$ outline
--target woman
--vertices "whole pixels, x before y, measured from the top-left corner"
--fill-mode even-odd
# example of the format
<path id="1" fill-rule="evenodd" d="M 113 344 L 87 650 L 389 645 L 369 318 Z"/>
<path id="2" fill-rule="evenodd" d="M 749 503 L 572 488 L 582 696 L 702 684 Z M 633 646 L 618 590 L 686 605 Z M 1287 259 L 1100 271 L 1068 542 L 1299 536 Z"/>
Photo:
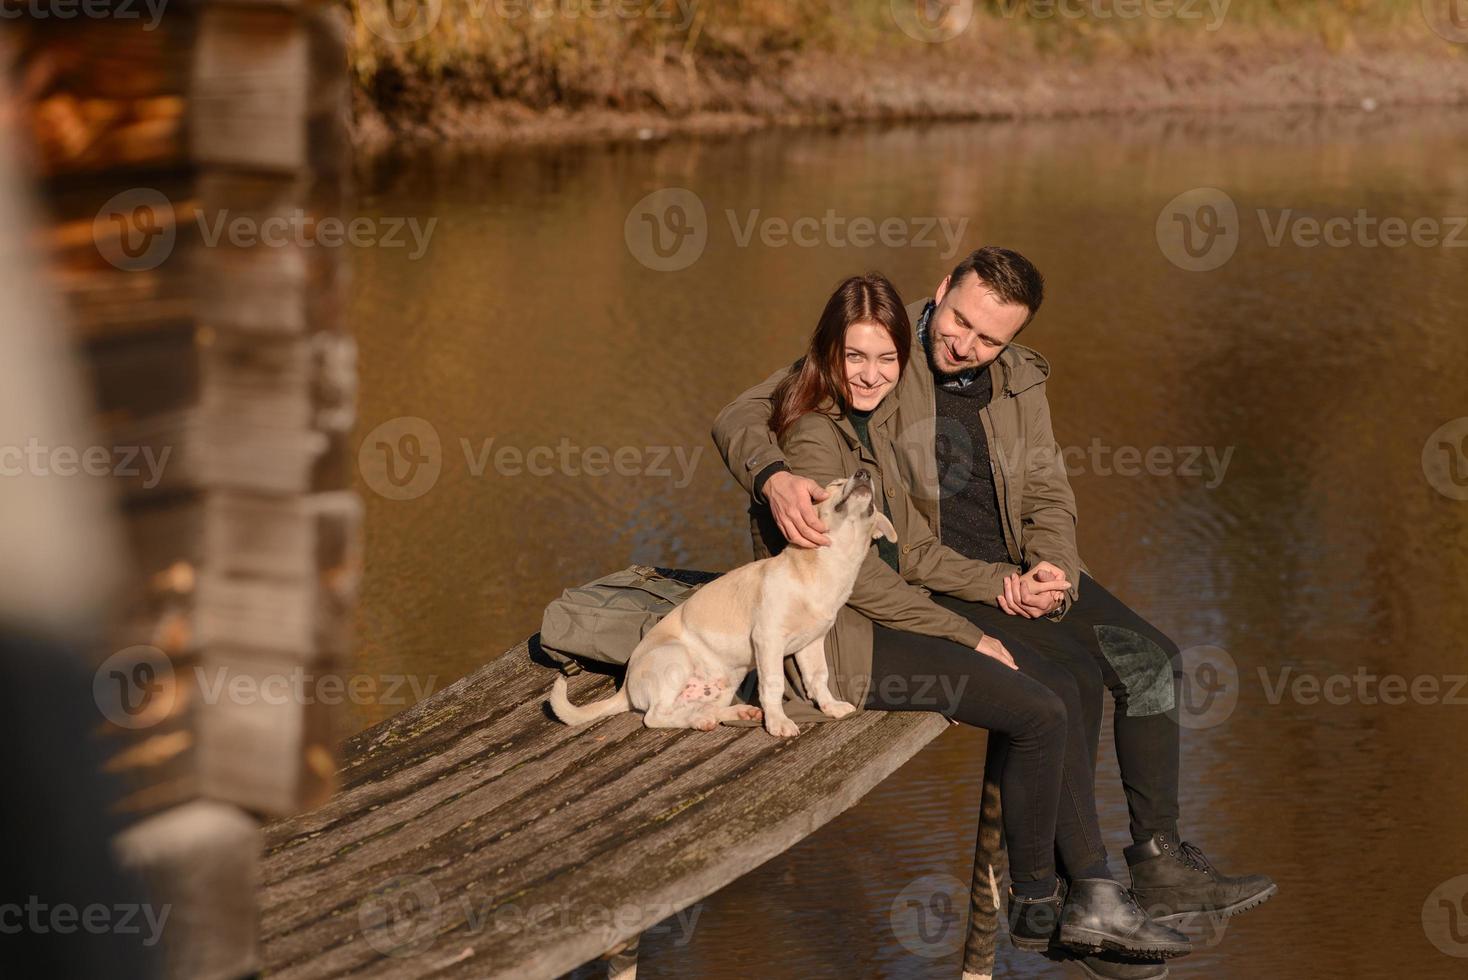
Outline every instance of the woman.
<path id="1" fill-rule="evenodd" d="M 986 634 L 961 613 L 966 603 L 995 601 L 1012 569 L 970 560 L 941 545 L 908 496 L 897 469 L 895 399 L 887 400 L 907 364 L 912 330 L 902 302 L 886 278 L 873 274 L 844 281 L 829 299 L 804 356 L 774 391 L 771 425 L 793 471 L 823 484 L 852 475 L 861 466 L 873 473 L 875 494 L 898 532 L 897 545 L 880 539 L 869 553 L 833 637 L 839 649 L 831 665 L 846 698 L 864 707 L 888 710 L 936 710 L 961 723 L 984 728 L 1008 742 L 999 777 L 1011 874 L 1011 940 L 1018 948 L 1043 952 L 1057 932 L 1061 944 L 1147 956 L 1182 955 L 1190 950 L 1186 937 L 1149 919 L 1110 874 L 1095 811 L 1093 778 L 1079 684 L 1074 674 L 1024 647 Z M 772 553 L 784 546 L 783 536 L 765 524 L 755 550 Z M 1055 863 L 1057 853 L 1069 888 L 1062 890 Z M 941 605 L 923 590 L 946 593 Z M 853 666 L 870 662 L 866 679 Z"/>

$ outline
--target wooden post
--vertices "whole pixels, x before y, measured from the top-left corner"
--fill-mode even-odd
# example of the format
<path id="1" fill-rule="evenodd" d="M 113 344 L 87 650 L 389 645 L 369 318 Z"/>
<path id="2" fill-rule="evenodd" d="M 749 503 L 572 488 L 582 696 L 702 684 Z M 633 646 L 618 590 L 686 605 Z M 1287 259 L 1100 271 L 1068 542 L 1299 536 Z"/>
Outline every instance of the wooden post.
<path id="1" fill-rule="evenodd" d="M 123 859 L 149 875 L 162 900 L 181 905 L 163 936 L 171 977 L 234 978 L 259 970 L 254 910 L 263 817 L 296 813 L 329 797 L 336 780 L 334 698 L 312 696 L 343 660 L 360 564 L 360 503 L 351 491 L 348 445 L 355 409 L 355 348 L 342 320 L 343 249 L 312 240 L 320 219 L 343 217 L 350 160 L 346 129 L 349 95 L 343 11 L 307 0 L 202 0 L 165 11 L 158 23 L 120 17 L 14 20 L 18 120 L 53 224 L 34 237 L 50 251 L 50 285 L 69 311 L 76 354 L 90 379 L 99 447 L 120 449 L 108 481 L 120 511 L 132 567 L 98 676 L 146 679 L 132 704 L 99 707 L 114 750 L 108 763 L 130 786 L 121 808 L 134 822 L 117 843 Z M 307 236 L 269 242 L 259 231 L 274 217 Z M 222 221 L 253 226 L 253 242 L 218 237 Z"/>
<path id="2" fill-rule="evenodd" d="M 1003 842 L 1002 809 L 998 781 L 999 742 L 991 733 L 988 738 L 980 814 L 972 878 L 969 925 L 965 943 L 963 980 L 991 980 L 995 965 L 999 915 L 1004 906 L 1001 889 L 1007 870 L 1007 860 Z"/>

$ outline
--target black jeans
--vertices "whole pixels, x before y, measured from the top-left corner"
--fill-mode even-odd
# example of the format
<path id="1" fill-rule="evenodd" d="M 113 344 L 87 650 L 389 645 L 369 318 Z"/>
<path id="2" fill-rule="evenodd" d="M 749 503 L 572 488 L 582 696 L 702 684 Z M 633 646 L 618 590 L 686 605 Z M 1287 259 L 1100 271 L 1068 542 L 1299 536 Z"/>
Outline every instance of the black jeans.
<path id="1" fill-rule="evenodd" d="M 1155 832 L 1175 831 L 1178 820 L 1180 733 L 1175 707 L 1180 699 L 1176 644 L 1083 572 L 1077 600 L 1060 620 L 1030 619 L 1006 614 L 996 607 L 935 595 L 935 601 L 962 614 L 986 632 L 993 632 L 1008 645 L 1009 636 L 1046 658 L 1072 668 L 1080 658 L 1095 664 L 1115 700 L 1113 732 L 1119 768 L 1128 804 L 1132 839 L 1142 841 Z M 1102 705 L 1101 699 L 1083 698 L 1083 706 L 1089 713 L 1083 726 L 1090 739 L 1088 759 L 1096 760 Z"/>
<path id="2" fill-rule="evenodd" d="M 1056 856 L 1070 874 L 1106 860 L 1094 800 L 1094 737 L 1082 730 L 1086 720 L 1100 715 L 1085 708 L 1084 699 L 1100 703 L 1101 687 L 1099 672 L 1085 691 L 1075 677 L 1090 668 L 1090 660 L 1081 660 L 1075 672 L 1036 652 L 1000 628 L 990 631 L 1005 645 L 1019 666 L 1019 671 L 953 641 L 874 626 L 872 683 L 864 706 L 872 709 L 937 711 L 959 722 L 987 729 L 1001 744 L 991 745 L 990 764 L 999 764 L 1005 835 L 1013 881 L 1038 881 L 1054 875 Z"/>

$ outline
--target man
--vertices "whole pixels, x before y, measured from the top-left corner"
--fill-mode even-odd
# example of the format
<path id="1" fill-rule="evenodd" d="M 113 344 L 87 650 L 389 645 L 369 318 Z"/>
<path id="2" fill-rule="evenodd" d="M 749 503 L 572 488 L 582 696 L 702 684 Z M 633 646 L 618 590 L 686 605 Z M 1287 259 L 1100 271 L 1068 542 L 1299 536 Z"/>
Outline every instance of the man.
<path id="1" fill-rule="evenodd" d="M 1045 389 L 1050 367 L 1038 352 L 1013 342 L 1034 317 L 1043 299 L 1043 276 L 1017 252 L 990 246 L 971 253 L 938 285 L 934 298 L 918 305 L 913 355 L 895 390 L 900 418 L 899 469 L 917 504 L 943 544 L 969 558 L 1001 567 L 1003 588 L 990 605 L 963 604 L 978 626 L 1024 642 L 1060 662 L 1093 657 L 1115 699 L 1115 740 L 1134 844 L 1124 850 L 1137 899 L 1157 917 L 1177 920 L 1197 911 L 1229 917 L 1269 899 L 1277 886 L 1265 875 L 1229 876 L 1214 868 L 1199 849 L 1178 837 L 1179 724 L 1168 714 L 1177 706 L 1176 645 L 1091 578 L 1076 552 L 1076 504 L 1052 430 Z M 773 521 L 792 545 L 812 548 L 827 543 L 814 505 L 826 496 L 819 485 L 790 471 L 769 428 L 769 397 L 784 368 L 728 405 L 714 422 L 713 437 L 730 471 L 753 498 L 755 520 Z M 1097 701 L 1087 727 L 1096 753 L 1102 705 Z M 1136 976 L 1100 967 L 1094 976 Z M 1047 582 L 1071 582 L 1068 589 L 1047 588 Z"/>

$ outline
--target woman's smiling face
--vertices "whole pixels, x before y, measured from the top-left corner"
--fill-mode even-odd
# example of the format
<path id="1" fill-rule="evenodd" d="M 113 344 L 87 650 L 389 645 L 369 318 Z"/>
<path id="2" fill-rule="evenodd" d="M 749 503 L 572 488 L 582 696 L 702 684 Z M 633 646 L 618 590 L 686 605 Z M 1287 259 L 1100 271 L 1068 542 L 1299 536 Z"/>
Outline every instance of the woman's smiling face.
<path id="1" fill-rule="evenodd" d="M 885 328 L 871 321 L 857 321 L 846 328 L 844 357 L 847 381 L 849 385 L 852 407 L 860 411 L 870 411 L 878 405 L 899 379 L 900 368 L 896 346 Z"/>

